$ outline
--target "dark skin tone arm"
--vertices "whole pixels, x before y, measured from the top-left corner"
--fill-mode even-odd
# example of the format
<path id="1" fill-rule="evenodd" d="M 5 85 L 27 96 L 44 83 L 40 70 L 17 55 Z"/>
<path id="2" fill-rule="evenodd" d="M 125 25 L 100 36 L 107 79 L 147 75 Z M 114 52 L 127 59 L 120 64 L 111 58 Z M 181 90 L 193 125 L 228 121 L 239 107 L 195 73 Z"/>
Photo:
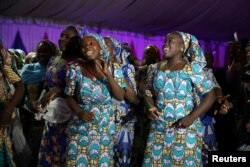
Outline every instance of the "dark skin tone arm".
<path id="1" fill-rule="evenodd" d="M 214 113 L 214 114 L 218 114 L 216 113 L 219 112 L 221 114 L 225 114 L 227 113 L 229 109 L 233 107 L 233 104 L 232 103 L 228 101 L 228 99 L 230 96 L 231 95 L 226 95 L 224 96 L 222 91 L 221 88 L 216 87 L 215 90 L 216 97 L 216 101 L 219 105 L 220 103 L 220 107 L 219 111 L 216 110 Z"/>
<path id="2" fill-rule="evenodd" d="M 136 93 L 133 89 L 128 83 L 126 79 L 125 78 L 126 86 L 125 99 L 129 101 L 128 102 L 135 104 L 138 104 L 139 103 L 139 99 Z"/>
<path id="3" fill-rule="evenodd" d="M 199 106 L 188 115 L 184 117 L 180 120 L 177 121 L 177 126 L 183 127 L 185 128 L 190 126 L 199 116 L 205 112 L 211 107 L 214 102 L 216 98 L 215 94 L 215 90 L 213 87 L 213 89 L 209 91 L 209 92 L 205 94 L 205 98 L 204 99 Z"/>
<path id="4" fill-rule="evenodd" d="M 4 126 L 10 124 L 10 120 L 11 120 L 12 113 L 15 108 L 22 99 L 24 94 L 24 86 L 22 82 L 23 81 L 20 81 L 14 84 L 15 90 L 14 94 L 12 98 L 10 100 L 5 106 L 6 107 L 4 112 L 1 114 L 0 121 L 0 126 Z"/>
<path id="5" fill-rule="evenodd" d="M 124 98 L 125 92 L 115 81 L 111 73 L 109 72 L 108 67 L 108 63 L 102 59 L 97 59 L 99 60 L 95 60 L 95 68 L 99 74 L 101 74 L 102 77 L 106 76 L 107 79 L 110 87 L 112 96 L 119 101 L 123 100 Z"/>
<path id="6" fill-rule="evenodd" d="M 70 108 L 76 113 L 79 118 L 86 122 L 90 122 L 94 120 L 95 118 L 95 114 L 93 112 L 87 111 L 82 112 L 82 110 L 78 104 L 77 103 L 75 99 L 71 96 L 67 96 L 67 101 Z"/>

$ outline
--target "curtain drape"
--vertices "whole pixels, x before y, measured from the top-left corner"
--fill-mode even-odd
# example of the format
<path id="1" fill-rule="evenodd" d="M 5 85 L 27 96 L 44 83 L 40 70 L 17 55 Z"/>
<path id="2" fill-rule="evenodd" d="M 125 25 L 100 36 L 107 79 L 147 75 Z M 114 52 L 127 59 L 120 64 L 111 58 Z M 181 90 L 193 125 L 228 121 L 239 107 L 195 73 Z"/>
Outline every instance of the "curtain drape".
<path id="1" fill-rule="evenodd" d="M 44 38 L 49 39 L 57 45 L 60 34 L 65 27 L 69 25 L 73 25 L 73 23 L 58 23 L 51 20 L 47 20 L 18 18 L 8 18 L 0 17 L 0 36 L 6 48 L 10 48 L 14 46 L 16 41 L 17 35 L 20 35 L 23 45 L 27 52 L 35 51 L 37 43 Z M 117 39 L 123 42 L 126 42 L 131 45 L 134 49 L 135 54 L 140 61 L 143 56 L 143 51 L 146 46 L 150 44 L 155 44 L 159 48 L 162 54 L 162 47 L 164 40 L 165 36 L 152 36 L 145 34 L 119 30 L 113 29 L 109 29 L 101 27 L 90 27 L 83 25 L 91 32 L 95 32 L 99 33 L 104 36 L 112 36 Z M 209 50 L 213 52 L 215 57 L 215 67 L 224 67 L 224 58 L 226 43 L 224 42 L 212 41 L 208 41 L 200 40 L 201 47 L 205 50 Z"/>

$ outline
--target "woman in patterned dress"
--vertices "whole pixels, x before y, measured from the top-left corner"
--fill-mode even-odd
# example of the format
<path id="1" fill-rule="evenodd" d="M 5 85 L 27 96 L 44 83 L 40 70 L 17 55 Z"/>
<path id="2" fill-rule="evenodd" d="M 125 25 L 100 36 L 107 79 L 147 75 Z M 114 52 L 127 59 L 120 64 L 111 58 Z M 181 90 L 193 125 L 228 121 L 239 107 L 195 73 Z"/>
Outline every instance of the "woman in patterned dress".
<path id="1" fill-rule="evenodd" d="M 14 114 L 13 112 L 15 108 L 21 100 L 23 98 L 24 90 L 24 86 L 19 75 L 18 74 L 14 58 L 3 46 L 3 45 L 0 39 L 0 167 L 12 167 L 16 166 L 16 165 L 13 160 L 12 139 L 11 131 L 12 129 L 10 125 Z"/>
<path id="2" fill-rule="evenodd" d="M 152 120 L 152 124 L 148 138 L 146 151 L 145 152 L 143 166 L 198 166 L 202 166 L 201 159 L 202 135 L 202 123 L 200 122 L 199 115 L 208 110 L 215 100 L 214 90 L 212 86 L 211 81 L 206 78 L 203 68 L 206 64 L 205 58 L 196 38 L 192 35 L 180 32 L 172 32 L 167 35 L 163 47 L 165 61 L 149 66 L 147 81 L 147 87 L 145 91 L 147 103 L 149 108 L 148 115 Z M 193 99 L 194 101 L 193 90 L 195 88 L 204 95 L 204 99 L 198 107 L 194 109 Z"/>
<path id="3" fill-rule="evenodd" d="M 72 112 L 68 105 L 63 92 L 66 84 L 65 80 L 66 72 L 67 67 L 69 63 L 73 63 L 75 59 L 82 56 L 81 47 L 81 39 L 79 36 L 77 29 L 73 26 L 67 26 L 62 32 L 58 42 L 60 48 L 61 54 L 56 56 L 51 59 L 47 67 L 46 78 L 46 85 L 47 91 L 45 95 L 41 100 L 41 106 L 47 110 L 43 117 L 45 124 L 39 152 L 38 166 L 45 166 L 62 167 L 66 166 L 66 154 L 67 139 L 66 130 L 70 119 L 72 119 Z"/>
<path id="4" fill-rule="evenodd" d="M 88 34 L 83 37 L 83 49 L 85 61 L 79 61 L 71 65 L 68 70 L 66 76 L 67 80 L 66 85 L 65 92 L 68 96 L 68 101 L 69 105 L 75 113 L 73 120 L 69 123 L 68 134 L 69 142 L 67 152 L 67 166 L 113 166 L 113 136 L 115 132 L 114 117 L 114 113 L 112 107 L 112 96 L 118 100 L 124 100 L 124 90 L 117 84 L 109 70 L 107 62 L 109 57 L 107 47 L 105 44 L 103 37 L 97 34 Z"/>
<path id="5" fill-rule="evenodd" d="M 135 104 L 138 102 L 137 93 L 136 95 L 135 72 L 133 65 L 122 62 L 122 57 L 126 55 L 122 51 L 122 47 L 119 41 L 112 37 L 104 37 L 105 42 L 108 47 L 110 55 L 110 65 L 112 73 L 117 73 L 116 71 L 120 70 L 124 76 L 121 80 L 126 81 L 122 83 L 118 83 L 125 91 L 125 98 L 123 101 L 119 101 L 113 98 L 113 108 L 115 112 L 115 119 L 116 131 L 114 145 L 114 152 L 115 166 L 128 167 L 132 165 L 131 154 L 132 156 L 132 147 L 134 136 L 134 123 L 136 120 L 131 104 Z M 114 75 L 115 81 L 119 81 Z"/>

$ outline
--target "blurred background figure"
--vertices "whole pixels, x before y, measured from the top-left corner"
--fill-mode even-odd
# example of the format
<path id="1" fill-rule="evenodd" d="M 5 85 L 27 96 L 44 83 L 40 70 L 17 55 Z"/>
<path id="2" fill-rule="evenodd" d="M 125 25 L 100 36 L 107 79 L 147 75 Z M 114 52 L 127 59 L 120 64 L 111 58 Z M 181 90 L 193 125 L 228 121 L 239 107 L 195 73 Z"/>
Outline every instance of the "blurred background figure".
<path id="1" fill-rule="evenodd" d="M 39 118 L 34 118 L 38 115 L 37 113 L 39 112 L 35 106 L 36 103 L 39 99 L 42 92 L 44 88 L 45 82 L 45 76 L 47 69 L 47 65 L 51 57 L 55 56 L 56 52 L 56 48 L 55 44 L 48 40 L 41 40 L 37 45 L 36 53 L 36 57 L 38 62 L 35 63 L 25 64 L 22 69 L 20 74 L 22 79 L 25 85 L 25 91 L 24 106 L 21 112 L 21 118 L 25 136 L 32 151 L 32 157 L 30 161 L 29 166 L 37 166 L 38 156 L 39 149 L 44 125 L 44 121 Z"/>
<path id="2" fill-rule="evenodd" d="M 38 162 L 38 166 L 66 166 L 66 155 L 65 157 L 67 142 L 67 136 L 66 131 L 69 122 L 72 118 L 73 111 L 69 107 L 64 94 L 64 90 L 66 83 L 66 72 L 69 65 L 75 62 L 78 58 L 82 57 L 82 42 L 77 30 L 74 26 L 68 26 L 63 30 L 59 39 L 60 53 L 50 59 L 50 61 L 47 66 L 46 77 L 46 92 L 39 103 L 41 106 L 42 110 L 47 110 L 43 117 L 45 124 L 39 152 Z"/>
<path id="3" fill-rule="evenodd" d="M 135 67 L 126 60 L 130 53 L 128 50 L 125 50 L 118 40 L 112 37 L 105 37 L 105 42 L 109 49 L 110 58 L 110 62 L 109 66 L 111 67 L 111 71 L 115 80 L 121 87 L 124 84 L 124 88 L 125 92 L 124 100 L 120 101 L 113 98 L 113 106 L 115 113 L 115 120 L 116 130 L 114 146 L 114 152 L 115 166 L 119 167 L 128 166 L 132 166 L 134 160 L 132 160 L 132 146 L 134 138 L 134 124 L 136 121 L 133 104 L 139 103 L 138 102 L 135 78 Z M 114 75 L 120 72 L 121 71 L 123 75 L 120 76 Z M 123 81 L 124 83 L 121 83 L 118 81 Z"/>
<path id="4" fill-rule="evenodd" d="M 202 114 L 201 113 L 200 119 L 203 124 L 203 139 L 202 156 L 203 166 L 207 166 L 208 164 L 208 151 L 217 151 L 218 149 L 218 145 L 216 137 L 215 128 L 214 130 L 215 119 L 215 115 L 220 114 L 227 114 L 229 110 L 233 107 L 232 103 L 227 100 L 228 96 L 223 96 L 222 88 L 221 87 L 218 83 L 214 75 L 214 66 L 213 68 L 214 58 L 212 52 L 208 51 L 207 50 L 204 54 L 207 63 L 204 69 L 204 71 L 206 74 L 207 78 L 211 80 L 214 88 L 215 90 L 216 100 L 212 107 L 206 112 Z M 203 96 L 199 95 L 198 94 L 197 100 L 198 100 L 197 104 L 199 104 L 204 98 Z"/>
<path id="5" fill-rule="evenodd" d="M 17 68 L 19 73 L 20 73 L 21 69 L 22 69 L 24 64 L 25 64 L 25 61 L 26 55 L 24 51 L 20 49 L 8 49 L 9 52 L 12 53 L 13 57 L 14 56 L 16 63 Z"/>
<path id="6" fill-rule="evenodd" d="M 154 64 L 160 61 L 161 60 L 160 56 L 160 52 L 156 45 L 152 44 L 148 45 L 144 50 L 144 53 L 141 65 L 142 66 L 146 65 L 147 66 L 151 64 Z"/>
<path id="7" fill-rule="evenodd" d="M 142 62 L 137 71 L 136 77 L 138 96 L 140 100 L 140 101 L 139 105 L 138 103 L 136 109 L 137 117 L 137 121 L 135 125 L 135 135 L 134 150 L 136 165 L 141 166 L 146 146 L 146 144 L 151 122 L 146 113 L 146 103 L 145 103 L 143 95 L 145 90 L 146 84 L 146 78 L 148 67 L 149 65 L 157 63 L 161 61 L 160 54 L 160 52 L 156 45 L 151 44 L 147 46 L 146 46 L 143 53 L 143 57 Z"/>
<path id="8" fill-rule="evenodd" d="M 25 63 L 23 64 L 27 64 L 36 63 L 38 61 L 36 56 L 36 52 L 29 52 L 25 58 Z"/>
<path id="9" fill-rule="evenodd" d="M 250 151 L 250 41 L 248 41 L 245 48 L 245 56 L 246 62 L 240 71 L 241 91 L 239 94 L 241 95 L 241 100 L 240 98 L 241 103 L 242 115 L 242 122 L 240 127 L 242 130 L 242 144 L 240 148 L 239 149 L 241 150 Z"/>

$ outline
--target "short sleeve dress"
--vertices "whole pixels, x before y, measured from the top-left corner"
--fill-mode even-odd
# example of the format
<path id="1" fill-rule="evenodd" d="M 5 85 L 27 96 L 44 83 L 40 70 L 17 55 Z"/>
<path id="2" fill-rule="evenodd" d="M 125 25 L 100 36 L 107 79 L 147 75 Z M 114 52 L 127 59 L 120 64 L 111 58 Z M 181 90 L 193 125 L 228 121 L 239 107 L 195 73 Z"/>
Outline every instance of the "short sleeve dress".
<path id="1" fill-rule="evenodd" d="M 103 166 L 101 165 L 112 166 L 113 164 L 113 136 L 115 132 L 114 117 L 112 106 L 112 102 L 111 98 L 106 77 L 101 80 L 93 80 L 83 75 L 84 71 L 80 67 L 78 63 L 73 63 L 69 68 L 66 74 L 66 84 L 65 93 L 70 96 L 77 95 L 77 102 L 81 108 L 83 113 L 85 111 L 90 111 L 95 113 L 95 120 L 89 123 L 85 122 L 75 115 L 73 119 L 69 124 L 68 131 L 68 145 L 66 161 L 67 161 L 67 166 Z"/>
<path id="2" fill-rule="evenodd" d="M 162 114 L 157 120 L 153 120 L 148 138 L 146 150 L 145 152 L 143 166 L 195 166 L 201 166 L 202 131 L 203 127 L 199 119 L 195 120 L 192 125 L 187 128 L 174 128 L 173 123 L 187 115 L 194 109 L 194 103 L 193 88 L 197 89 L 201 94 L 205 94 L 213 88 L 210 80 L 207 79 L 203 70 L 198 63 L 196 64 L 187 63 L 183 69 L 178 71 L 162 71 L 158 69 L 156 64 L 149 66 L 147 77 L 147 87 L 145 91 L 146 95 L 156 98 L 155 99 L 156 106 Z"/>

